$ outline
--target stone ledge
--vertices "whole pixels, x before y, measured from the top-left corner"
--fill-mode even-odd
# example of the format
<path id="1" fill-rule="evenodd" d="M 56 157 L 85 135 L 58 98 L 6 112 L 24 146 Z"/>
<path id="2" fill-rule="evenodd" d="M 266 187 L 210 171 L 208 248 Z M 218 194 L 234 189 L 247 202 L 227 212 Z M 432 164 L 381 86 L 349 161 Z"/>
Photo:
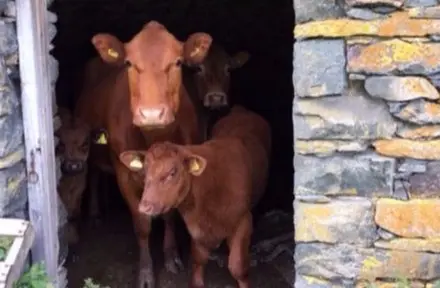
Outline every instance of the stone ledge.
<path id="1" fill-rule="evenodd" d="M 425 141 L 421 140 L 413 140 L 394 138 L 396 139 L 384 140 L 378 140 L 373 142 L 373 146 L 374 146 L 378 154 L 389 157 L 400 158 L 410 158 L 424 160 L 440 160 L 440 140 L 429 140 Z"/>

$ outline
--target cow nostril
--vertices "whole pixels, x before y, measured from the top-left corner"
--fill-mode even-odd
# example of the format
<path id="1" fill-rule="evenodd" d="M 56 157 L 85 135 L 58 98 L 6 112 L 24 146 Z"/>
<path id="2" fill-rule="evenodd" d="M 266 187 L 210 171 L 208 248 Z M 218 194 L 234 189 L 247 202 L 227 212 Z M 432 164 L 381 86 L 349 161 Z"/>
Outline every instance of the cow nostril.
<path id="1" fill-rule="evenodd" d="M 164 112 L 166 112 L 166 108 L 165 107 L 161 107 L 163 108 L 160 108 L 158 116 L 159 119 L 163 119 L 166 113 Z"/>

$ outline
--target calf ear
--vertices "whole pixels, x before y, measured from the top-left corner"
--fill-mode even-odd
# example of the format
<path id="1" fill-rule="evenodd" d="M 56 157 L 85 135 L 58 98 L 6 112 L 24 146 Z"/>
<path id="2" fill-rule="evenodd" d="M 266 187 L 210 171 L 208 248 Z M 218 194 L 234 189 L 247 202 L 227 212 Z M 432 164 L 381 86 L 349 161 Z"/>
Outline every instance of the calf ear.
<path id="1" fill-rule="evenodd" d="M 144 169 L 144 153 L 141 151 L 128 150 L 130 151 L 125 151 L 120 154 L 119 158 L 122 163 L 129 169 L 134 172 L 137 172 L 143 169 Z"/>
<path id="2" fill-rule="evenodd" d="M 207 164 L 207 160 L 203 157 L 196 155 L 191 155 L 186 159 L 186 163 L 188 170 L 191 174 L 195 176 L 199 176 L 203 173 L 205 169 Z"/>
<path id="3" fill-rule="evenodd" d="M 206 33 L 198 32 L 190 35 L 184 44 L 183 51 L 183 55 L 185 63 L 189 65 L 194 65 L 199 64 L 203 61 L 207 54 L 212 42 L 212 37 Z"/>
<path id="4" fill-rule="evenodd" d="M 250 54 L 249 53 L 245 51 L 240 51 L 242 52 L 239 52 L 232 57 L 231 56 L 230 63 L 230 68 L 232 69 L 236 69 L 241 67 L 249 60 L 250 56 Z"/>
<path id="5" fill-rule="evenodd" d="M 125 60 L 125 51 L 124 44 L 118 39 L 114 35 L 103 33 L 94 35 L 91 41 L 97 51 L 102 59 L 107 63 L 117 65 L 123 65 Z"/>

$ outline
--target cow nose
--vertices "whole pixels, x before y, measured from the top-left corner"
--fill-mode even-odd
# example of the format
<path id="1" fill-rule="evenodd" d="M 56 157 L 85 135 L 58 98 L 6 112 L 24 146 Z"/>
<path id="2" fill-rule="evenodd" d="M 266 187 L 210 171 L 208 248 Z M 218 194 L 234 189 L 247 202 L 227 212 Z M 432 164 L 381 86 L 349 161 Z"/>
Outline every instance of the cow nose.
<path id="1" fill-rule="evenodd" d="M 62 167 L 64 172 L 68 173 L 72 173 L 81 171 L 83 169 L 83 165 L 82 161 L 78 161 L 80 160 L 76 161 L 65 161 L 63 167 Z"/>
<path id="2" fill-rule="evenodd" d="M 139 212 L 142 214 L 144 214 L 152 216 L 159 214 L 160 214 L 160 206 L 154 203 L 143 201 L 145 202 L 141 202 L 138 208 Z"/>
<path id="3" fill-rule="evenodd" d="M 225 106 L 227 105 L 227 96 L 225 93 L 221 92 L 211 92 L 207 94 L 205 98 L 208 101 L 205 101 L 205 106 L 212 107 L 210 108 L 215 108 Z"/>
<path id="4" fill-rule="evenodd" d="M 137 122 L 138 126 L 165 126 L 172 123 L 175 119 L 171 109 L 165 105 L 161 105 L 153 108 L 139 108 L 139 118 Z"/>

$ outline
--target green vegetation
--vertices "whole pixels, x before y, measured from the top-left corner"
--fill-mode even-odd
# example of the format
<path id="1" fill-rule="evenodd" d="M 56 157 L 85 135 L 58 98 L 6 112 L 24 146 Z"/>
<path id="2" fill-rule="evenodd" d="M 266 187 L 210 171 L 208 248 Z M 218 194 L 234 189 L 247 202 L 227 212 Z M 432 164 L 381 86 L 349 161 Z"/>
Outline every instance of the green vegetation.
<path id="1" fill-rule="evenodd" d="M 7 255 L 7 252 L 11 246 L 13 242 L 14 238 L 9 236 L 0 236 L 0 261 L 4 261 Z"/>
<path id="2" fill-rule="evenodd" d="M 15 282 L 13 288 L 54 288 L 54 286 L 50 283 L 43 264 L 35 264 L 30 267 L 30 269 L 24 273 L 16 283 Z M 107 286 L 100 286 L 99 284 L 95 284 L 91 278 L 85 279 L 83 288 L 111 288 Z"/>

